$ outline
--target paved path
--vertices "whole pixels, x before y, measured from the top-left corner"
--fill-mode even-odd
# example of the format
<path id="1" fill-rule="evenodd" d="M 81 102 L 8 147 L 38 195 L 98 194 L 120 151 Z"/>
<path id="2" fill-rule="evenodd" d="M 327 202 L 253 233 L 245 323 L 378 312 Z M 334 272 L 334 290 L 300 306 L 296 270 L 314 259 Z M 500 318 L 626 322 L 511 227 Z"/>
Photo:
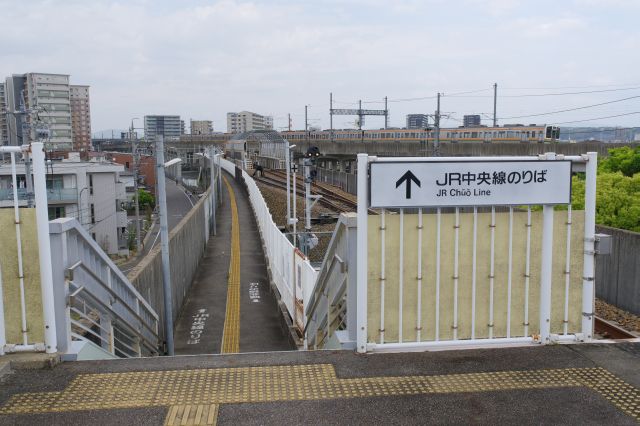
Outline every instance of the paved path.
<path id="1" fill-rule="evenodd" d="M 62 364 L 51 370 L 23 371 L 5 377 L 0 390 L 0 424 L 134 424 L 139 425 L 184 424 L 248 424 L 252 425 L 311 424 L 573 424 L 580 425 L 599 424 L 633 425 L 640 419 L 640 343 L 610 344 L 556 345 L 522 348 L 448 351 L 419 353 L 358 355 L 349 351 L 287 352 L 79 362 Z"/>
<path id="2" fill-rule="evenodd" d="M 176 354 L 207 354 L 274 351 L 290 350 L 294 349 L 283 329 L 275 298 L 270 292 L 267 272 L 258 229 L 246 192 L 230 175 L 226 174 L 223 189 L 223 204 L 218 212 L 217 235 L 210 239 L 205 254 L 176 324 L 174 337 Z"/>

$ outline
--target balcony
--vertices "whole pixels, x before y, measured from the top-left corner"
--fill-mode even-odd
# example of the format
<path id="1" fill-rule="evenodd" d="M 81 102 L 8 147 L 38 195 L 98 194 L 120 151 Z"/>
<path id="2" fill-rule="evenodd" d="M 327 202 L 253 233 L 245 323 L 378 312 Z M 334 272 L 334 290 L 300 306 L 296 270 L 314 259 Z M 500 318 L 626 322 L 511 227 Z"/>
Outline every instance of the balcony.
<path id="1" fill-rule="evenodd" d="M 78 199 L 77 188 L 55 188 L 53 189 L 47 189 L 47 198 L 49 202 L 54 202 L 77 203 Z M 13 201 L 13 189 L 0 189 L 0 201 Z M 18 199 L 22 201 L 27 201 L 27 190 L 24 188 L 18 188 Z"/>

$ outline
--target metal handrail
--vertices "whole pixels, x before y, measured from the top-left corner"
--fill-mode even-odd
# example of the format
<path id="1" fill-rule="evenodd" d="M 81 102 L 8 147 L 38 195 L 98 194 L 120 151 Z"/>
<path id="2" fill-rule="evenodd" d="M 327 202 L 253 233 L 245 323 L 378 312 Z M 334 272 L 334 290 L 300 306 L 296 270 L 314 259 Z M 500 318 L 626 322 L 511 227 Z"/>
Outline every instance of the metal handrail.
<path id="1" fill-rule="evenodd" d="M 120 302 L 122 306 L 130 312 L 134 317 L 140 321 L 142 325 L 150 331 L 153 335 L 159 339 L 159 337 L 155 330 L 150 327 L 143 318 L 122 299 L 116 292 L 103 282 L 101 278 L 98 276 L 91 270 L 80 260 L 66 270 L 72 272 L 79 267 L 82 267 L 84 271 L 97 281 L 97 283 L 119 302 Z M 158 320 L 157 316 L 150 312 L 148 313 L 155 319 L 156 323 Z M 73 274 L 69 275 L 70 282 L 73 282 Z M 84 290 L 87 292 L 89 290 Z"/>
<path id="2" fill-rule="evenodd" d="M 87 289 L 83 288 L 82 292 L 86 294 L 98 304 L 108 312 L 125 328 L 131 333 L 138 337 L 145 346 L 153 352 L 157 352 L 157 347 L 154 343 L 150 341 L 139 331 L 130 326 L 127 320 L 121 317 L 121 315 L 114 311 L 112 307 L 104 302 L 97 296 Z M 140 319 L 141 324 L 145 326 L 148 330 L 150 328 Z M 68 282 L 79 288 L 81 287 L 72 281 Z M 153 336 L 159 339 L 157 334 L 153 333 Z"/>

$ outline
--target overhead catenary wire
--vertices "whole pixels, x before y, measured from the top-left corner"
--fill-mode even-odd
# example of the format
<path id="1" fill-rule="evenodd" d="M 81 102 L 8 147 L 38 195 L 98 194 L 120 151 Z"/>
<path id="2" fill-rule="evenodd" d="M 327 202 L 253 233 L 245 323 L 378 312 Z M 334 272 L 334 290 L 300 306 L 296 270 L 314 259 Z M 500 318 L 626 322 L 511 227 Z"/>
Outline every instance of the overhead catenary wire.
<path id="1" fill-rule="evenodd" d="M 628 100 L 640 98 L 640 95 L 637 95 L 605 102 L 604 102 L 566 109 L 559 110 L 525 115 L 505 117 L 499 117 L 500 120 L 515 119 L 520 118 L 535 117 L 549 115 L 580 110 L 611 104 L 626 101 Z"/>

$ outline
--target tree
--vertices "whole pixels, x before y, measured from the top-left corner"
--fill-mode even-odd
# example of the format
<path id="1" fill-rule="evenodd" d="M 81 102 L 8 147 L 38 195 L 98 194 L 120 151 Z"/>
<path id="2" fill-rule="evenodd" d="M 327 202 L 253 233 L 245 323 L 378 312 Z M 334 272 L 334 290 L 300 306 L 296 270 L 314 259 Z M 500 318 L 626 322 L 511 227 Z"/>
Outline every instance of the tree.
<path id="1" fill-rule="evenodd" d="M 627 177 L 631 177 L 640 172 L 640 147 L 630 148 L 632 147 L 623 147 L 619 148 L 614 148 L 609 150 L 609 156 L 601 160 L 599 166 L 599 172 L 611 173 L 620 172 Z"/>
<path id="2" fill-rule="evenodd" d="M 597 178 L 596 201 L 596 223 L 603 225 L 640 232 L 640 172 L 630 177 L 620 172 L 613 173 L 600 171 Z M 580 210 L 584 209 L 584 193 L 585 185 L 584 178 L 580 176 L 574 176 L 572 184 L 572 208 Z"/>
<path id="3" fill-rule="evenodd" d="M 155 205 L 155 200 L 154 196 L 150 193 L 142 189 L 139 189 L 138 195 L 139 203 L 139 208 L 144 210 L 147 207 L 151 209 L 153 209 Z"/>

